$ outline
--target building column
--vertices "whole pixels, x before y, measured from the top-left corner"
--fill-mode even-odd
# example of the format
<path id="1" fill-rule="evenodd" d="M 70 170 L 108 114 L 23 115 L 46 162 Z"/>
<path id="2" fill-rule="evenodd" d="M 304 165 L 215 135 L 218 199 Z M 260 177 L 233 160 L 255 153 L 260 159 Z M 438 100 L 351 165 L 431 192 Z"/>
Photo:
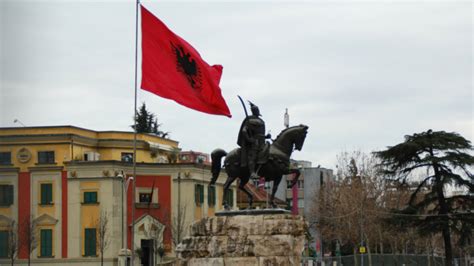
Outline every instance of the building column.
<path id="1" fill-rule="evenodd" d="M 30 220 L 31 214 L 31 176 L 30 172 L 20 172 L 18 175 L 18 187 L 17 191 L 18 191 L 17 195 L 18 209 L 18 221 L 17 219 L 18 236 L 20 240 L 29 239 L 25 235 L 26 231 L 22 229 L 29 218 Z M 28 259 L 28 249 L 24 246 L 19 249 L 18 256 L 21 259 Z"/>

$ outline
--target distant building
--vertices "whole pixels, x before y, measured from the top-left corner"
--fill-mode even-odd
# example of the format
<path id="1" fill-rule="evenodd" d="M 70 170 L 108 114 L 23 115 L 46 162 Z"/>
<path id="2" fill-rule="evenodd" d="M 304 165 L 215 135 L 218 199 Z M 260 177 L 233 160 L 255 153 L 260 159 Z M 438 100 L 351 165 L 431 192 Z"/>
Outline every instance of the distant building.
<path id="1" fill-rule="evenodd" d="M 111 131 L 97 131 L 71 126 L 0 128 L 0 246 L 8 248 L 10 224 L 14 222 L 18 226 L 13 230 L 20 240 L 26 236 L 23 226 L 30 216 L 35 225 L 36 248 L 31 255 L 33 265 L 51 265 L 76 264 L 97 265 L 99 252 L 97 240 L 99 233 L 97 225 L 101 216 L 108 215 L 107 234 L 112 240 L 104 255 L 106 265 L 116 265 L 118 252 L 124 247 L 131 249 L 131 226 L 134 225 L 134 250 L 141 250 L 136 263 L 155 265 L 157 248 L 162 245 L 168 252 L 172 251 L 171 227 L 179 210 L 185 210 L 184 215 L 187 225 L 197 219 L 212 215 L 221 205 L 223 177 L 219 178 L 216 187 L 208 187 L 211 176 L 210 166 L 193 162 L 179 163 L 169 163 L 178 147 L 178 142 L 149 134 L 137 134 L 136 190 L 133 200 L 131 185 L 124 189 L 127 178 L 133 176 L 133 132 Z M 20 246 L 17 262 L 25 263 L 28 256 L 25 246 Z M 8 251 L 2 247 L 0 251 L 0 264 L 7 263 Z M 131 214 L 132 206 L 136 207 L 133 224 Z M 236 207 L 235 196 L 232 201 Z"/>
<path id="2" fill-rule="evenodd" d="M 333 171 L 334 170 L 320 167 L 312 167 L 311 162 L 305 161 L 291 161 L 292 167 L 296 167 L 300 169 L 301 174 L 296 185 L 292 188 L 289 187 L 293 179 L 293 175 L 284 175 L 276 193 L 276 197 L 286 199 L 288 208 L 292 210 L 294 214 L 298 214 L 306 216 L 312 211 L 314 210 L 314 206 L 315 200 L 322 186 L 329 181 L 334 179 Z"/>
<path id="3" fill-rule="evenodd" d="M 276 195 L 277 197 L 286 199 L 287 204 L 287 208 L 291 210 L 293 214 L 298 214 L 303 216 L 308 219 L 317 219 L 318 213 L 316 213 L 319 193 L 321 189 L 324 189 L 324 184 L 331 182 L 334 178 L 333 170 L 318 166 L 313 168 L 311 162 L 305 161 L 296 161 L 292 160 L 291 164 L 293 168 L 299 168 L 301 173 L 296 184 L 293 188 L 289 188 L 294 176 L 294 175 L 285 175 L 278 188 Z M 314 230 L 314 226 L 310 226 L 310 233 L 313 238 L 313 242 L 307 244 L 320 254 L 320 236 L 318 232 Z"/>
<path id="4" fill-rule="evenodd" d="M 250 182 L 245 185 L 245 187 L 253 196 L 253 202 L 252 207 L 258 209 L 262 209 L 269 208 L 268 203 L 271 191 L 269 186 L 266 186 L 272 183 L 265 183 L 262 177 L 260 180 L 255 180 L 255 182 Z M 247 194 L 239 189 L 237 189 L 237 204 L 239 209 L 244 209 L 248 208 L 248 198 Z M 274 202 L 278 208 L 286 208 L 286 201 L 275 197 Z"/>
<path id="5" fill-rule="evenodd" d="M 184 163 L 194 163 L 210 165 L 211 163 L 209 154 L 193 151 L 181 151 L 179 155 L 179 162 Z"/>

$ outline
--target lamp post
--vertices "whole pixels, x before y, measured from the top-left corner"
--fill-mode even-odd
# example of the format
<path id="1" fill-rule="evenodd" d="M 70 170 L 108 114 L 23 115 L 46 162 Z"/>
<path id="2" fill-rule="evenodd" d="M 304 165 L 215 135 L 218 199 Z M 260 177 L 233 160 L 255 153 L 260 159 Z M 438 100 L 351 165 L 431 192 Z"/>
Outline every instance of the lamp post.
<path id="1" fill-rule="evenodd" d="M 136 158 L 135 160 L 136 152 L 136 145 L 134 145 L 134 151 L 133 172 L 133 176 L 129 178 L 132 183 L 132 193 L 131 198 L 132 196 L 131 213 L 131 265 L 133 266 L 135 263 L 135 231 L 134 233 L 135 227 L 134 229 L 135 223 L 135 200 L 136 180 L 134 180 L 134 176 L 136 176 Z"/>
<path id="2" fill-rule="evenodd" d="M 130 182 L 133 182 L 134 179 L 133 176 L 127 177 L 123 170 L 119 170 L 119 173 L 115 176 L 120 179 L 121 184 L 121 243 L 121 248 L 119 254 L 118 262 L 120 266 L 129 266 L 131 262 L 129 257 L 130 253 L 128 252 L 127 243 L 127 232 L 128 234 L 127 227 L 127 192 Z"/>
<path id="3" fill-rule="evenodd" d="M 124 236 L 124 205 L 126 206 L 126 203 L 124 204 L 124 199 L 125 181 L 125 177 L 122 170 L 122 172 L 118 176 L 121 180 L 121 187 L 122 185 L 121 194 L 121 237 L 121 248 L 123 249 L 125 248 L 124 243 L 125 243 Z"/>
<path id="4" fill-rule="evenodd" d="M 120 174 L 117 176 L 119 177 L 121 182 L 122 182 L 122 219 L 122 248 L 126 249 L 127 241 L 127 230 L 125 224 L 126 224 L 127 206 L 127 194 L 128 186 L 130 185 L 130 181 L 133 180 L 133 176 L 128 179 L 123 170 L 122 170 Z"/>
<path id="5" fill-rule="evenodd" d="M 13 123 L 14 121 L 14 123 L 18 123 L 22 125 L 24 127 L 26 127 L 26 125 L 22 123 L 19 119 L 14 119 Z"/>
<path id="6" fill-rule="evenodd" d="M 178 174 L 177 178 L 178 186 L 178 200 L 177 204 L 178 204 L 177 212 L 178 234 L 179 234 L 177 238 L 179 240 L 174 242 L 180 242 L 181 238 L 181 227 L 180 229 L 181 221 L 181 182 L 181 171 L 179 171 Z M 170 217 L 170 223 L 172 223 L 172 217 Z"/>
<path id="7" fill-rule="evenodd" d="M 121 217 L 122 245 L 122 249 L 126 249 L 127 237 L 126 223 L 126 219 L 127 211 L 126 213 L 127 201 L 127 193 L 128 187 L 130 183 L 134 179 L 133 176 L 127 179 L 127 177 L 123 170 L 122 170 L 120 174 L 118 176 L 121 180 L 122 189 L 121 192 L 122 201 L 121 212 Z"/>

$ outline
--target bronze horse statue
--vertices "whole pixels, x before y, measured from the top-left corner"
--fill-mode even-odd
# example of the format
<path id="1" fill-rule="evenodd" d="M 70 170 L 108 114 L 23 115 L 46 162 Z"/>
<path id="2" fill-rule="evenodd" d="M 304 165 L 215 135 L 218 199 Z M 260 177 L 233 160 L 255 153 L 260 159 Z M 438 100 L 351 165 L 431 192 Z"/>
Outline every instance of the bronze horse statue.
<path id="1" fill-rule="evenodd" d="M 257 174 L 265 178 L 265 181 L 273 181 L 273 187 L 270 199 L 270 206 L 275 209 L 274 197 L 283 175 L 292 174 L 297 174 L 290 185 L 292 188 L 296 183 L 300 174 L 299 169 L 290 169 L 290 157 L 294 149 L 301 151 L 303 145 L 307 134 L 308 126 L 304 125 L 298 125 L 283 130 L 266 150 L 262 151 L 267 153 L 264 160 L 259 159 L 257 166 Z M 219 175 L 221 168 L 221 160 L 225 155 L 224 166 L 228 177 L 224 185 L 223 204 L 225 209 L 229 209 L 229 205 L 226 201 L 226 195 L 231 184 L 238 178 L 240 178 L 239 188 L 247 194 L 249 204 L 248 208 L 252 208 L 253 196 L 245 187 L 249 180 L 250 174 L 248 167 L 241 167 L 241 163 L 240 148 L 236 148 L 228 153 L 221 149 L 216 149 L 211 153 L 212 161 L 212 177 L 210 185 L 214 185 Z"/>

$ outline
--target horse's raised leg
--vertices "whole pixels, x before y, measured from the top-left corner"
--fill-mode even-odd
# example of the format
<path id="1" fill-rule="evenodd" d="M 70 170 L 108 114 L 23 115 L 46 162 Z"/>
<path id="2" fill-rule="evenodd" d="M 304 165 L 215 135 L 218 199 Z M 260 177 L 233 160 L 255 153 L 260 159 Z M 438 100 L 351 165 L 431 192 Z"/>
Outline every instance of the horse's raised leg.
<path id="1" fill-rule="evenodd" d="M 247 178 L 241 178 L 239 186 L 239 189 L 246 193 L 248 197 L 248 209 L 251 209 L 253 202 L 253 197 L 251 193 L 245 188 L 245 186 L 248 182 L 249 181 L 249 177 L 245 177 Z"/>
<path id="2" fill-rule="evenodd" d="M 292 182 L 291 182 L 289 187 L 287 188 L 293 188 L 295 184 L 296 184 L 301 173 L 300 173 L 299 169 L 289 169 L 287 173 L 284 174 L 295 174 L 295 176 L 293 178 Z"/>
<path id="3" fill-rule="evenodd" d="M 230 210 L 230 207 L 226 200 L 227 192 L 230 186 L 235 180 L 238 177 L 234 177 L 228 176 L 228 177 L 224 185 L 223 191 L 224 189 L 223 197 L 223 201 L 222 199 L 223 205 L 225 210 Z"/>

